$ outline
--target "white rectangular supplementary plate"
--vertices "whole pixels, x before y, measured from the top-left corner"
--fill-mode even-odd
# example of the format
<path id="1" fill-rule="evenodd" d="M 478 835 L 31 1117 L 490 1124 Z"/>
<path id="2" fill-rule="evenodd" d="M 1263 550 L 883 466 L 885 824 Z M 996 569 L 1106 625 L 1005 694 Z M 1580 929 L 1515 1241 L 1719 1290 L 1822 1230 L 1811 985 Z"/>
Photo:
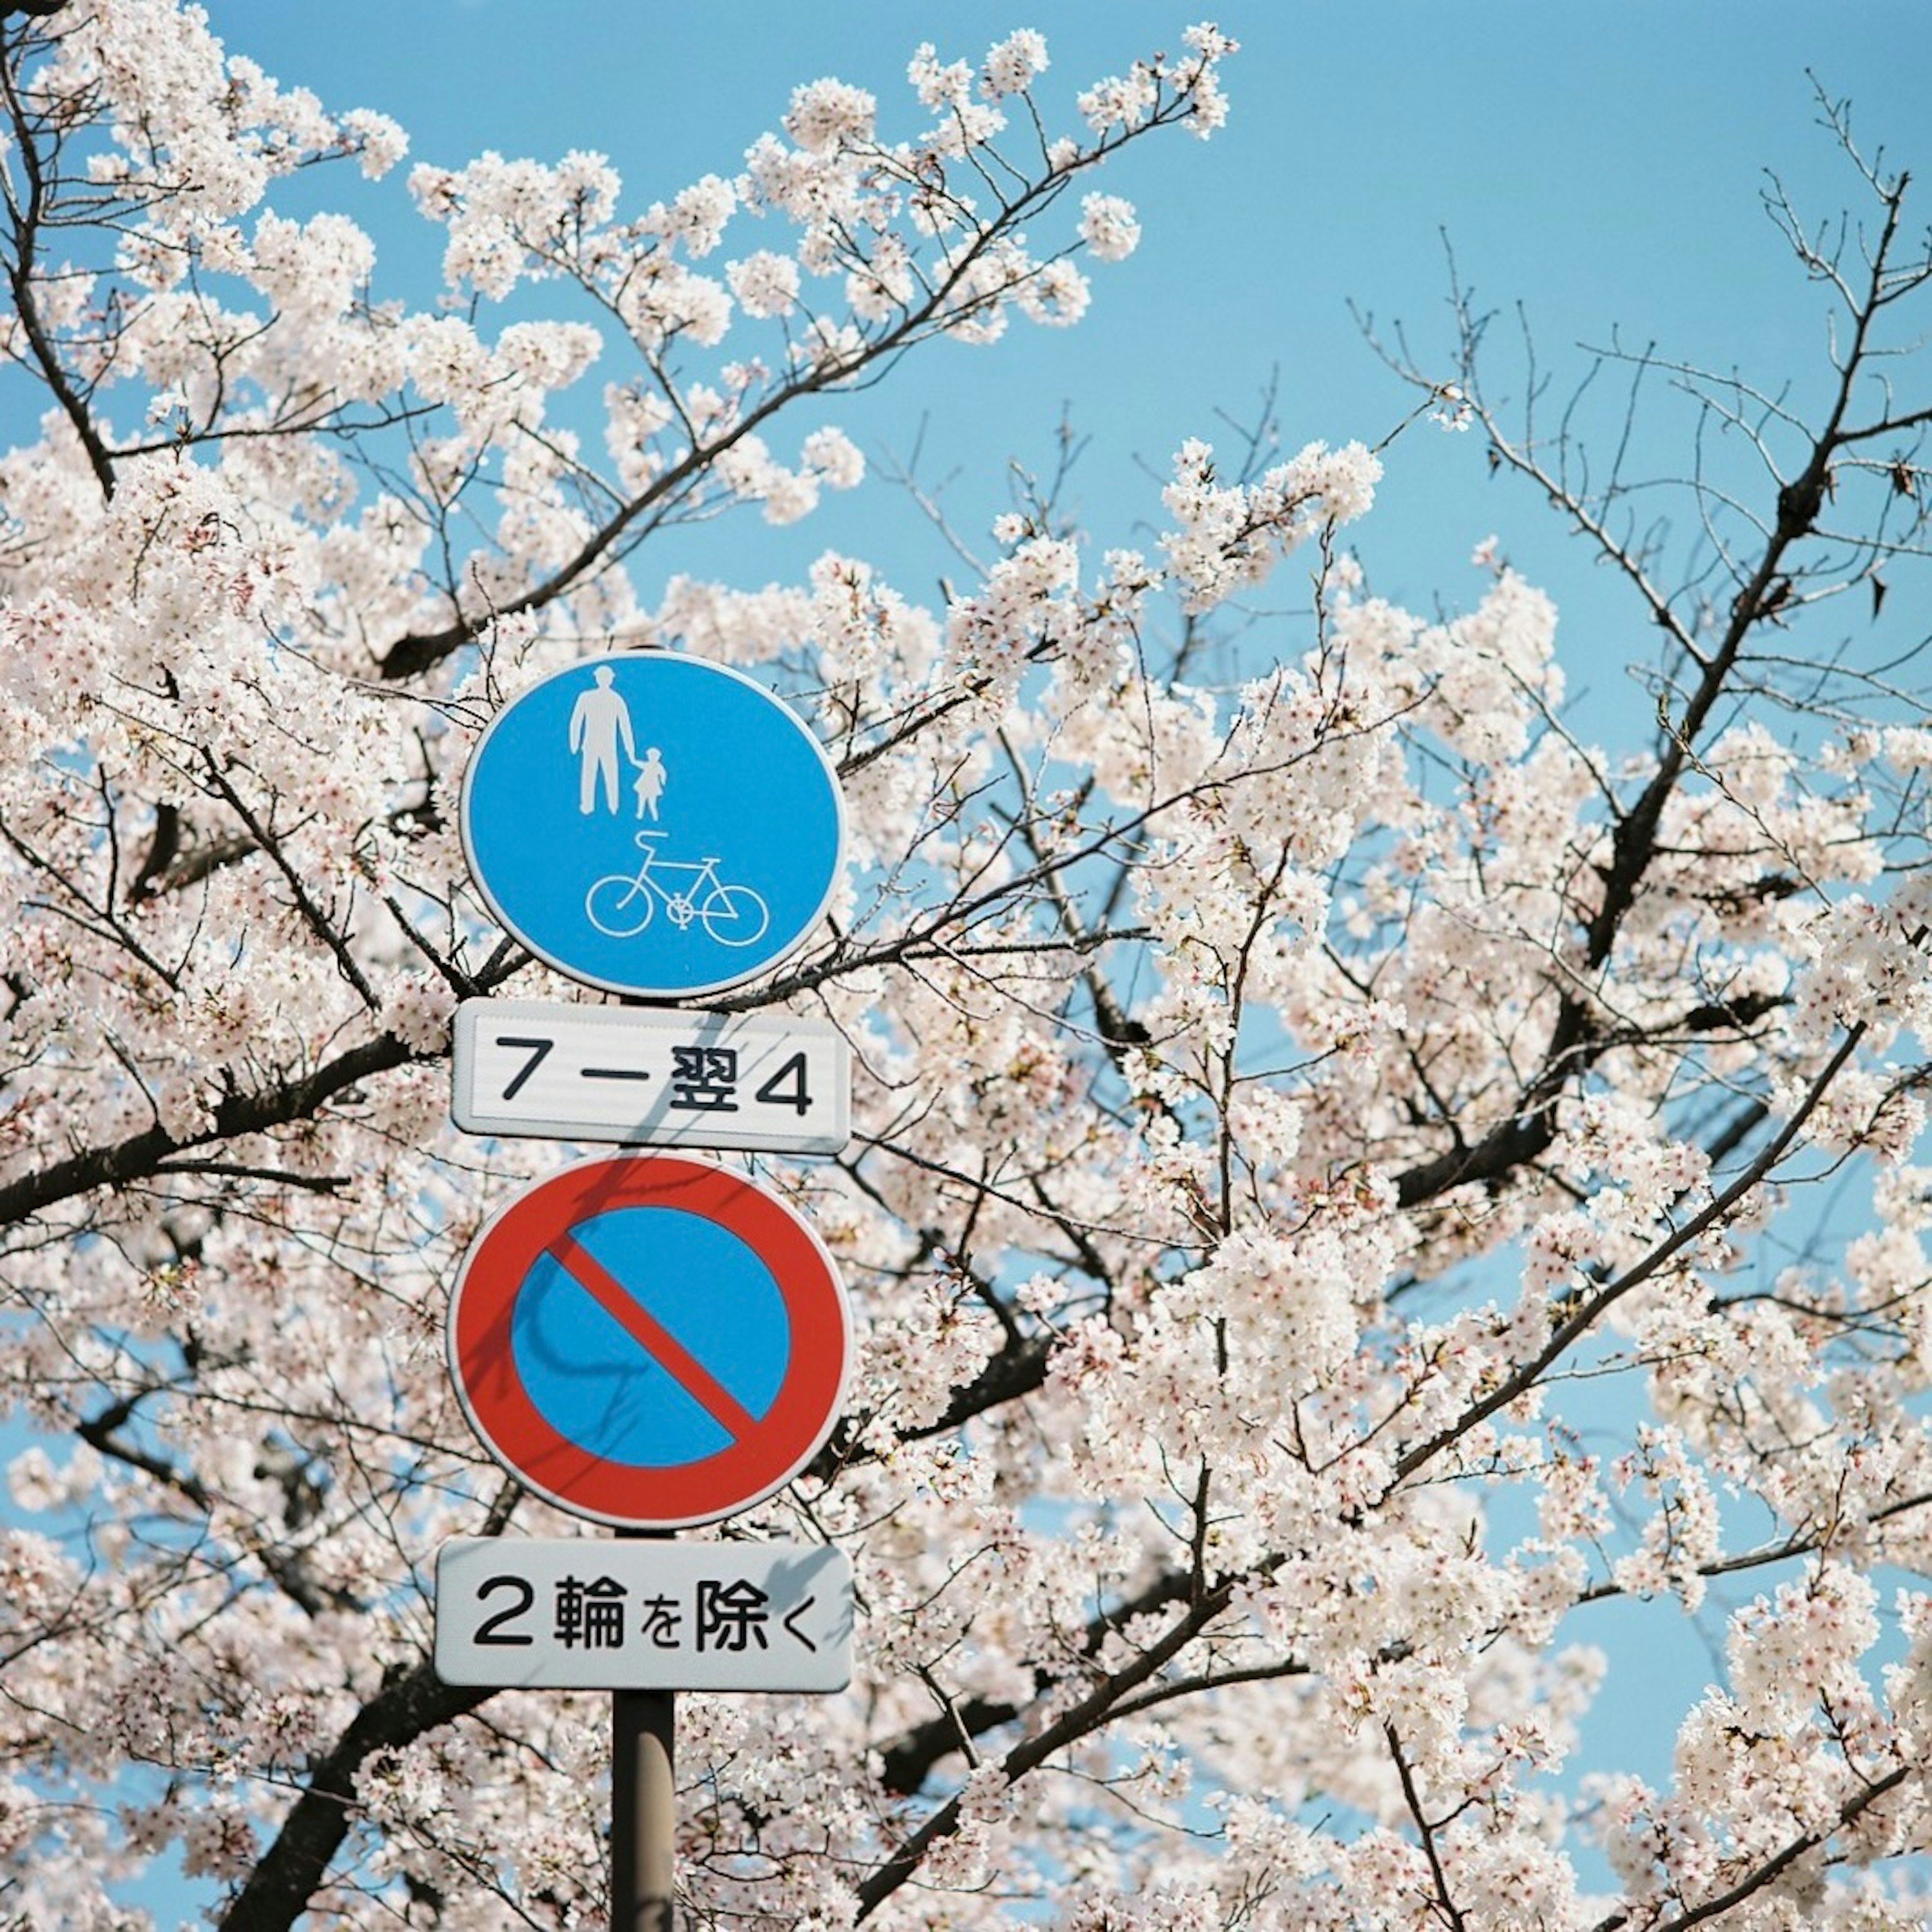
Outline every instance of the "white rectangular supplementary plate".
<path id="1" fill-rule="evenodd" d="M 850 1138 L 850 1050 L 842 1034 L 829 1023 L 781 1017 L 482 998 L 460 1004 L 455 1021 L 452 1114 L 458 1126 L 473 1133 L 758 1151 L 832 1154 Z"/>
<path id="2" fill-rule="evenodd" d="M 818 1545 L 584 1538 L 553 1540 L 489 1538 L 452 1540 L 438 1552 L 435 1597 L 435 1670 L 445 1684 L 496 1688 L 834 1692 L 849 1682 L 854 1605 L 850 1564 L 842 1552 Z"/>

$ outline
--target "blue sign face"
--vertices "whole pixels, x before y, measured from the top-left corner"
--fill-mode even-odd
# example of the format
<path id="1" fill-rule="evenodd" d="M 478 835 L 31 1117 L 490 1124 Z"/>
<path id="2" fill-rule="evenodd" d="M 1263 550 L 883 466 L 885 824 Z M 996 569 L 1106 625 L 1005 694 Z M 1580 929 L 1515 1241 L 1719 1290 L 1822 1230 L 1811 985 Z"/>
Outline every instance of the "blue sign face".
<path id="1" fill-rule="evenodd" d="M 517 698 L 494 720 L 473 752 L 464 782 L 460 827 L 470 872 L 494 913 L 532 952 L 572 977 L 607 991 L 670 999 L 716 992 L 755 976 L 801 944 L 825 911 L 837 879 L 842 848 L 842 811 L 836 776 L 815 739 L 784 703 L 741 673 L 699 660 L 658 652 L 602 656 L 550 676 Z"/>
<path id="2" fill-rule="evenodd" d="M 667 1207 L 634 1207 L 598 1215 L 572 1228 L 568 1243 L 554 1244 L 533 1265 L 516 1303 L 510 1329 L 514 1370 L 535 1409 L 557 1433 L 607 1461 L 661 1468 L 720 1455 L 772 1408 L 792 1354 L 788 1312 L 770 1270 L 742 1239 L 716 1222 Z"/>

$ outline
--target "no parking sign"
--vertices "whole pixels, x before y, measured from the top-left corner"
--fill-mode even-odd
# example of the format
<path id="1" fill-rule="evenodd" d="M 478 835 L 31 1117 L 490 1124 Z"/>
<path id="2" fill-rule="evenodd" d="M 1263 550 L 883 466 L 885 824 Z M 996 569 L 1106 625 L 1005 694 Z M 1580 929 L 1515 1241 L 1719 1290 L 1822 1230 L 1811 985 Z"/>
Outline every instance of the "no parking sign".
<path id="1" fill-rule="evenodd" d="M 458 1394 L 481 1440 L 527 1486 L 572 1513 L 621 1527 L 670 1530 L 713 1521 L 763 1500 L 805 1467 L 829 1436 L 841 1407 L 850 1353 L 850 1312 L 836 1267 L 814 1231 L 780 1198 L 720 1166 L 680 1156 L 634 1156 L 581 1162 L 526 1190 L 490 1220 L 465 1257 L 452 1298 L 448 1348 Z"/>

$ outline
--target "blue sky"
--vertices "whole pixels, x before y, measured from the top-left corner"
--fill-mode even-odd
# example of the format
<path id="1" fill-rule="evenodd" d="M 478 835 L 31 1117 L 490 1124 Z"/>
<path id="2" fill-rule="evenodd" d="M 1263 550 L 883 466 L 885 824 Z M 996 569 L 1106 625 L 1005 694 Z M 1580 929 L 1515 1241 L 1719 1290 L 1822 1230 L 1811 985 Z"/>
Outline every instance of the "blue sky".
<path id="1" fill-rule="evenodd" d="M 1145 238 L 1133 259 L 1097 272 L 1094 308 L 1073 330 L 1017 327 L 992 350 L 944 344 L 913 358 L 880 391 L 830 410 L 880 466 L 912 454 L 972 538 L 1005 501 L 1009 462 L 1044 470 L 1063 412 L 1086 443 L 1072 493 L 1104 546 L 1148 537 L 1169 453 L 1187 435 L 1229 442 L 1274 383 L 1284 443 L 1380 439 L 1413 401 L 1364 343 L 1354 310 L 1404 326 L 1418 349 L 1448 348 L 1446 245 L 1513 348 L 1519 302 L 1558 394 L 1613 335 L 1712 367 L 1749 370 L 1768 386 L 1820 364 L 1823 316 L 1760 207 L 1768 169 L 1806 216 L 1824 219 L 1852 202 L 1859 186 L 1817 120 L 1813 82 L 1850 100 L 1862 140 L 1909 164 L 1932 62 L 1932 12 L 1917 0 L 1823 7 L 1789 0 L 1470 4 L 1470 0 L 1237 0 L 1214 16 L 1244 47 L 1227 69 L 1230 124 L 1210 143 L 1168 139 L 1129 155 L 1114 184 L 1140 205 Z M 729 174 L 801 81 L 830 73 L 878 92 L 891 132 L 914 126 L 903 69 L 917 40 L 972 58 L 1018 25 L 1041 27 L 1053 53 L 1042 98 L 1070 118 L 1072 94 L 1202 16 L 1187 0 L 1108 0 L 1108 4 L 968 0 L 919 10 L 854 0 L 811 8 L 719 0 L 700 8 L 619 0 L 212 0 L 214 28 L 285 82 L 312 86 L 330 106 L 380 107 L 410 130 L 412 158 L 455 165 L 484 148 L 550 159 L 574 146 L 610 155 L 636 208 L 710 170 Z M 1376 590 L 1419 608 L 1474 599 L 1470 548 L 1499 531 L 1506 555 L 1558 597 L 1572 687 L 1610 732 L 1648 716 L 1622 677 L 1621 604 L 1531 491 L 1487 478 L 1478 441 L 1420 428 L 1395 446 L 1378 510 L 1354 534 Z M 788 531 L 743 518 L 642 562 L 646 598 L 671 567 L 703 569 L 746 586 L 795 578 L 827 545 L 856 551 L 928 596 L 943 560 L 910 538 L 909 506 L 871 489 Z M 427 297 L 439 239 L 410 210 L 399 174 L 358 207 L 381 246 L 379 288 Z M 1665 406 L 1654 418 L 1658 470 L 1684 465 L 1690 423 Z"/>

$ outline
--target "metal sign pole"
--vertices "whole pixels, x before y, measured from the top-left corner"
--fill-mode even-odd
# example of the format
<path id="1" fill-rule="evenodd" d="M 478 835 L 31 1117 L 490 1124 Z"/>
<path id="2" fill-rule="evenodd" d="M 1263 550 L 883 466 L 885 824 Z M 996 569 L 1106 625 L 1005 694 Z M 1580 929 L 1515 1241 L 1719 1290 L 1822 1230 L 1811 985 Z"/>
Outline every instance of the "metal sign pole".
<path id="1" fill-rule="evenodd" d="M 610 1924 L 612 1932 L 674 1932 L 675 1837 L 676 1814 L 675 1772 L 675 1695 L 673 1691 L 620 1689 L 612 1692 L 612 1809 L 610 1832 Z M 671 1540 L 664 1532 L 620 1528 L 619 1540 Z"/>
<path id="2" fill-rule="evenodd" d="M 613 1932 L 674 1932 L 674 1900 L 676 1805 L 674 1764 L 675 1696 L 670 1692 L 619 1690 L 612 1694 L 612 1810 L 610 1842 L 610 1924 Z"/>

